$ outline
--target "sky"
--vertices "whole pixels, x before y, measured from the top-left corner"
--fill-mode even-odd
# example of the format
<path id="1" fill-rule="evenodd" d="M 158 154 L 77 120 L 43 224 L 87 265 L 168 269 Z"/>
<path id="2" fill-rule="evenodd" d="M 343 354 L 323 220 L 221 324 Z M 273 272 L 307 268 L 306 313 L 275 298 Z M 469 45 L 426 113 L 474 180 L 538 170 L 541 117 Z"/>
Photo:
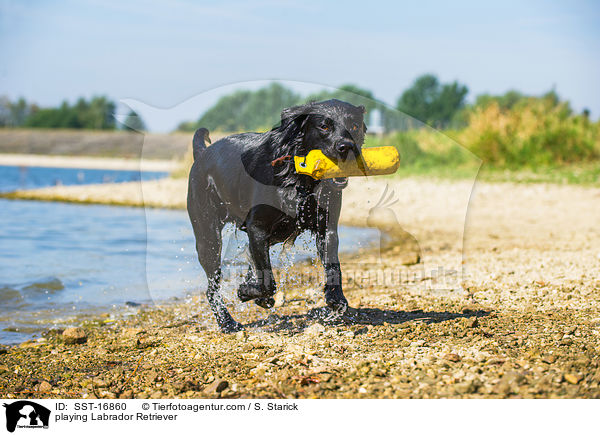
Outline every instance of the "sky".
<path id="1" fill-rule="evenodd" d="M 442 82 L 457 80 L 469 86 L 469 100 L 482 93 L 502 93 L 513 88 L 529 94 L 541 94 L 553 88 L 578 111 L 589 108 L 595 120 L 600 114 L 600 2 L 586 1 L 557 2 L 519 1 L 486 2 L 474 1 L 367 2 L 363 1 L 326 2 L 322 0 L 229 2 L 81 0 L 19 2 L 0 0 L 0 94 L 12 99 L 23 97 L 42 106 L 56 106 L 65 99 L 73 103 L 80 96 L 106 95 L 117 101 L 126 101 L 137 110 L 151 131 L 171 131 L 183 120 L 196 119 L 222 95 L 238 88 L 254 89 L 276 79 L 303 94 L 349 82 L 371 90 L 379 100 L 394 106 L 400 94 L 422 73 L 435 73 Z"/>

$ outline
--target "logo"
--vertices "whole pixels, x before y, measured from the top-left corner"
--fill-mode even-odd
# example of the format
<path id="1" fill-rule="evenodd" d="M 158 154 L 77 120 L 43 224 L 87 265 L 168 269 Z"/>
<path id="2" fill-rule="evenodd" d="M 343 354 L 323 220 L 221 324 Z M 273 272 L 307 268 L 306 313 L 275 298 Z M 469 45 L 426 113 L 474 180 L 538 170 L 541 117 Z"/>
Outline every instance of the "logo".
<path id="1" fill-rule="evenodd" d="M 48 429 L 49 421 L 51 411 L 43 406 L 31 401 L 22 400 L 7 404 L 2 404 L 6 409 L 6 427 L 9 432 L 14 432 L 16 428 L 29 428 L 27 429 L 43 428 Z"/>

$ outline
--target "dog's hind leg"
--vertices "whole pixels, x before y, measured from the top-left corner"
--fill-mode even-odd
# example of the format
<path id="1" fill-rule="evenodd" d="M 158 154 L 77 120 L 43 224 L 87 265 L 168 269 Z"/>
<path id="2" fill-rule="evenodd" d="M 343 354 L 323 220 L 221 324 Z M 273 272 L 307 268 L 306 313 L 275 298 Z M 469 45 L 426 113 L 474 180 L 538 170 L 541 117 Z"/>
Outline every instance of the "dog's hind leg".
<path id="1" fill-rule="evenodd" d="M 222 245 L 221 234 L 223 223 L 214 215 L 214 211 L 207 208 L 202 209 L 194 205 L 189 209 L 192 225 L 194 230 L 196 241 L 196 248 L 199 261 L 205 272 L 208 280 L 207 297 L 210 307 L 214 314 L 221 330 L 228 333 L 235 332 L 242 329 L 242 325 L 234 320 L 228 311 L 219 292 L 221 279 L 221 249 Z"/>
<path id="2" fill-rule="evenodd" d="M 221 249 L 220 230 L 217 239 L 217 234 L 213 234 L 196 245 L 199 260 L 206 273 L 208 282 L 207 297 L 210 306 L 215 316 L 221 330 L 228 333 L 238 331 L 242 329 L 242 325 L 235 321 L 228 311 L 221 295 L 219 292 L 221 279 L 221 270 L 220 266 L 221 254 Z M 203 232 L 206 236 L 207 229 Z M 212 230 L 209 232 L 213 233 L 216 231 Z"/>

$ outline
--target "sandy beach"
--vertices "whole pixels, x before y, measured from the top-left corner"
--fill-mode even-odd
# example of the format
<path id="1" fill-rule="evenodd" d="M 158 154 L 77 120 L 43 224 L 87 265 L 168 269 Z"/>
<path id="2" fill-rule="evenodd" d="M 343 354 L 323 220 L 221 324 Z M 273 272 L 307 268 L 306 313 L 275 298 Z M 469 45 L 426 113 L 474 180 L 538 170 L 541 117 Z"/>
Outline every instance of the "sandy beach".
<path id="1" fill-rule="evenodd" d="M 380 247 L 342 258 L 346 293 L 352 308 L 341 322 L 324 321 L 319 265 L 299 264 L 289 271 L 278 271 L 278 306 L 269 311 L 228 298 L 235 317 L 247 326 L 245 331 L 230 336 L 219 333 L 201 291 L 190 300 L 127 309 L 129 315 L 108 314 L 81 324 L 82 343 L 72 344 L 62 331 L 49 331 L 43 338 L 0 350 L 0 389 L 3 397 L 152 397 L 387 397 L 408 398 L 457 397 L 590 397 L 600 398 L 600 369 L 597 355 L 600 348 L 600 231 L 596 225 L 600 210 L 600 189 L 591 187 L 410 179 L 352 179 L 343 199 L 342 224 L 373 226 L 392 235 Z M 184 208 L 186 180 L 167 180 L 111 185 L 56 187 L 18 194 L 22 198 L 177 208 Z M 394 205 L 375 208 L 387 186 L 398 200 Z M 313 277 L 294 283 L 293 276 Z"/>
<path id="2" fill-rule="evenodd" d="M 60 156 L 46 155 L 24 154 L 0 154 L 0 165 L 9 166 L 36 167 L 73 168 L 88 169 L 125 170 L 159 171 L 170 172 L 178 168 L 179 163 L 175 160 L 154 160 L 134 158 L 84 157 L 86 156 Z"/>

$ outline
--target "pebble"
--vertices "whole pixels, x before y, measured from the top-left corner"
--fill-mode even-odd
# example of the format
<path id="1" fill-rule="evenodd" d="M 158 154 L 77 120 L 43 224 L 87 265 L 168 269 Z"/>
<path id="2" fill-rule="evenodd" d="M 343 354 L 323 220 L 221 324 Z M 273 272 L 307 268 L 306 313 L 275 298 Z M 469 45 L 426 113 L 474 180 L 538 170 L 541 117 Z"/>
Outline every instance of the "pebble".
<path id="1" fill-rule="evenodd" d="M 62 335 L 65 344 L 76 344 L 85 343 L 87 340 L 87 335 L 84 329 L 79 327 L 69 328 L 65 329 Z"/>
<path id="2" fill-rule="evenodd" d="M 281 307 L 284 305 L 285 301 L 285 294 L 281 291 L 279 292 L 277 292 L 274 297 L 275 302 L 274 307 L 277 308 Z"/>
<path id="3" fill-rule="evenodd" d="M 140 328 L 126 328 L 125 330 L 124 328 L 123 334 L 127 337 L 133 337 L 137 335 L 141 334 L 145 332 L 144 329 Z"/>
<path id="4" fill-rule="evenodd" d="M 43 382 L 39 385 L 38 390 L 40 392 L 49 392 L 52 390 L 52 386 L 49 382 L 45 381 L 41 381 Z"/>
<path id="5" fill-rule="evenodd" d="M 452 362 L 458 362 L 462 359 L 461 358 L 458 354 L 453 353 L 449 353 L 445 355 L 444 358 L 445 359 Z"/>
<path id="6" fill-rule="evenodd" d="M 547 354 L 542 357 L 542 361 L 548 364 L 552 364 L 556 362 L 557 358 L 556 355 L 551 354 Z"/>
<path id="7" fill-rule="evenodd" d="M 454 385 L 454 389 L 456 393 L 461 394 L 471 394 L 476 392 L 477 390 L 477 384 L 474 382 L 462 382 Z"/>
<path id="8" fill-rule="evenodd" d="M 122 392 L 119 396 L 119 398 L 124 399 L 132 399 L 133 397 L 133 391 L 130 389 Z"/>
<path id="9" fill-rule="evenodd" d="M 156 381 L 158 377 L 158 373 L 154 370 L 150 370 L 152 371 L 147 372 L 145 377 L 147 382 L 150 383 L 152 383 Z"/>
<path id="10" fill-rule="evenodd" d="M 213 392 L 220 393 L 226 389 L 227 389 L 229 385 L 228 381 L 221 379 L 217 378 L 207 387 L 206 387 L 205 391 L 208 392 L 212 393 Z"/>
<path id="11" fill-rule="evenodd" d="M 511 385 L 507 382 L 503 382 L 501 381 L 496 385 L 495 389 L 496 393 L 500 394 L 501 395 L 507 395 L 511 393 L 512 389 Z"/>
<path id="12" fill-rule="evenodd" d="M 322 334 L 325 331 L 326 327 L 319 323 L 316 323 L 306 328 L 304 332 L 309 335 L 318 335 Z"/>
<path id="13" fill-rule="evenodd" d="M 579 383 L 582 379 L 583 378 L 581 375 L 571 374 L 566 374 L 565 373 L 564 378 L 568 383 L 575 385 Z"/>

